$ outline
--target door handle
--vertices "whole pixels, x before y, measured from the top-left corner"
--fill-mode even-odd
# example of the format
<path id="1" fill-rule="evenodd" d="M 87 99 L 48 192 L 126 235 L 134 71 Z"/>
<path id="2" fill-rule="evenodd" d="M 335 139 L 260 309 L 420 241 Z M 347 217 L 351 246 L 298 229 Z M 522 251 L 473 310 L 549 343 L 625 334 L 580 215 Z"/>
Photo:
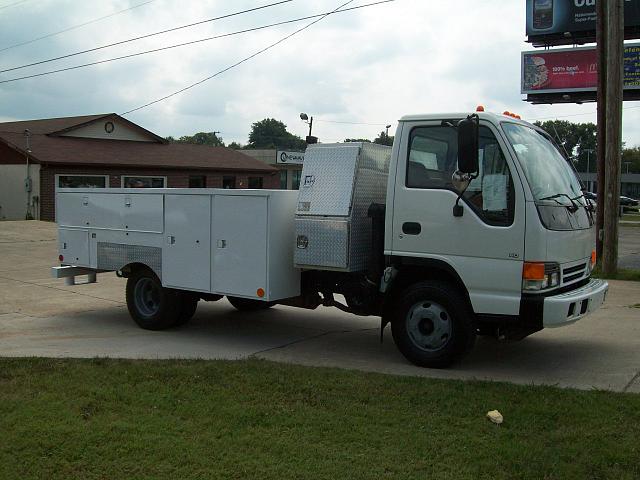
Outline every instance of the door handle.
<path id="1" fill-rule="evenodd" d="M 421 232 L 421 227 L 420 223 L 414 222 L 406 222 L 402 224 L 402 231 L 404 234 L 411 235 L 419 235 Z"/>
<path id="2" fill-rule="evenodd" d="M 172 245 L 175 244 L 175 236 L 170 235 L 168 236 L 167 237 L 167 243 L 168 245 Z"/>

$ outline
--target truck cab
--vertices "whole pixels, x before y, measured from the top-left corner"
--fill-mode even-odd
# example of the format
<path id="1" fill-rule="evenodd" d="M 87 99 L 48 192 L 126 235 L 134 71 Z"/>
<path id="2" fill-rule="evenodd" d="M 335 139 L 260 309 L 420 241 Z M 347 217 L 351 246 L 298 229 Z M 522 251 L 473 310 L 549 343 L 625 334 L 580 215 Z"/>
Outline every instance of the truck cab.
<path id="1" fill-rule="evenodd" d="M 548 135 L 540 129 L 513 116 L 478 112 L 476 117 L 478 154 L 476 172 L 467 172 L 467 182 L 457 183 L 459 138 L 458 123 L 469 114 L 437 114 L 404 116 L 399 122 L 391 159 L 386 206 L 384 246 L 388 277 L 393 279 L 389 288 L 397 292 L 389 316 L 396 341 L 404 345 L 401 349 L 414 363 L 434 365 L 453 335 L 463 332 L 457 352 L 467 351 L 475 333 L 493 334 L 502 338 L 519 339 L 544 328 L 571 324 L 599 307 L 604 300 L 608 286 L 605 281 L 589 278 L 595 263 L 594 211 L 583 193 L 574 170 Z M 456 326 L 450 311 L 456 304 L 464 306 L 456 315 L 473 319 Z M 408 296 L 415 303 L 408 305 L 402 298 L 411 287 L 423 284 Z M 457 202 L 463 208 L 452 209 Z"/>

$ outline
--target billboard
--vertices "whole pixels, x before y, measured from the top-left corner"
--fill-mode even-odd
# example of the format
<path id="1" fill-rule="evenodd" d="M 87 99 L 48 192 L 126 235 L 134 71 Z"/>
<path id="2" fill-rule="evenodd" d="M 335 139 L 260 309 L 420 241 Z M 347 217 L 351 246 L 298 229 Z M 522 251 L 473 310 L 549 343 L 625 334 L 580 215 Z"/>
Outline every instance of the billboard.
<path id="1" fill-rule="evenodd" d="M 276 156 L 276 163 L 281 164 L 297 164 L 299 165 L 304 163 L 304 158 L 305 154 L 304 152 L 284 151 L 277 151 Z"/>
<path id="2" fill-rule="evenodd" d="M 526 0 L 526 32 L 529 42 L 539 45 L 564 45 L 594 42 L 597 16 L 596 9 L 596 0 Z M 640 0 L 624 0 L 625 39 L 640 38 Z"/>
<path id="3" fill-rule="evenodd" d="M 593 92 L 593 100 L 597 89 L 598 80 L 597 55 L 595 47 L 576 48 L 523 52 L 521 68 L 521 93 L 530 95 L 549 94 L 567 94 L 577 92 Z M 624 53 L 624 90 L 638 90 L 633 94 L 640 94 L 640 43 L 625 44 Z"/>

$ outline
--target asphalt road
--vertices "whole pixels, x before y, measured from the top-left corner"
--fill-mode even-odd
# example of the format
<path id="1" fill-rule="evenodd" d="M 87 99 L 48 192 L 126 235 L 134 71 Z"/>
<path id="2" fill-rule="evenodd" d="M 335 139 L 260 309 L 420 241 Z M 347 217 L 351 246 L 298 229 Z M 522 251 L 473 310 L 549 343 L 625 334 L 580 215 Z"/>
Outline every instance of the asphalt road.
<path id="1" fill-rule="evenodd" d="M 49 268 L 57 262 L 55 225 L 42 222 L 0 222 L 0 356 L 163 358 L 241 359 L 254 356 L 275 361 L 317 366 L 326 366 L 413 376 L 506 381 L 524 384 L 550 384 L 587 389 L 594 388 L 640 393 L 640 283 L 612 282 L 606 305 L 601 310 L 571 326 L 540 332 L 520 342 L 502 343 L 492 339 L 480 338 L 473 352 L 460 363 L 447 370 L 420 369 L 410 364 L 397 352 L 388 328 L 380 344 L 378 319 L 354 317 L 329 307 L 308 311 L 279 306 L 266 311 L 249 314 L 236 312 L 226 300 L 213 303 L 200 302 L 195 318 L 185 327 L 161 332 L 140 330 L 129 317 L 124 302 L 125 281 L 112 274 L 100 274 L 97 284 L 66 287 L 62 280 L 50 279 Z M 629 252 L 636 251 L 640 228 L 624 229 L 623 237 L 631 235 Z"/>

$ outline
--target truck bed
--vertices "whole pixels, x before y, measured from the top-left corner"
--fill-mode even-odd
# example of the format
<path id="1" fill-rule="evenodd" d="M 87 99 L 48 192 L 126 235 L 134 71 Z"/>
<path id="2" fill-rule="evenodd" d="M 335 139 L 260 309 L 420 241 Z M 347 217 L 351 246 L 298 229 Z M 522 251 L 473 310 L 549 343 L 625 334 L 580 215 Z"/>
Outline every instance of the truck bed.
<path id="1" fill-rule="evenodd" d="M 57 189 L 56 205 L 61 263 L 101 271 L 118 271 L 130 264 L 141 263 L 153 270 L 165 287 L 200 292 L 272 301 L 300 295 L 300 270 L 294 267 L 294 220 L 297 192 L 284 190 L 174 189 Z"/>

